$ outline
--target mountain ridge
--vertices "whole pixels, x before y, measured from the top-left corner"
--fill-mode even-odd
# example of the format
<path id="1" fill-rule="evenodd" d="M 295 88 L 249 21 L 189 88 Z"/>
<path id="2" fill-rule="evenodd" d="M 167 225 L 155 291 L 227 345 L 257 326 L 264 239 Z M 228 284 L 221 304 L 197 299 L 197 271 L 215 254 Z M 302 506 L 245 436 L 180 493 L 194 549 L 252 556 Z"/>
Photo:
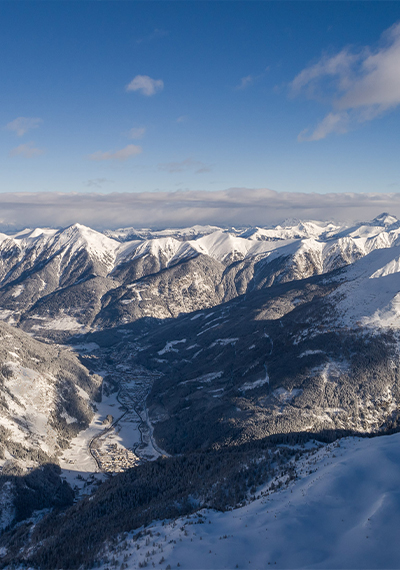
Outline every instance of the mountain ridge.
<path id="1" fill-rule="evenodd" d="M 3 235 L 0 244 L 0 316 L 10 322 L 18 323 L 28 331 L 43 329 L 43 333 L 60 330 L 60 320 L 69 319 L 70 330 L 80 331 L 101 328 L 107 323 L 110 303 L 115 307 L 122 324 L 148 316 L 155 298 L 163 299 L 157 313 L 161 318 L 202 308 L 204 301 L 196 303 L 196 295 L 210 297 L 210 306 L 244 293 L 252 288 L 269 287 L 274 283 L 307 278 L 312 275 L 324 274 L 348 265 L 376 250 L 396 247 L 400 239 L 400 221 L 385 213 L 370 222 L 350 228 L 336 226 L 329 222 L 297 222 L 292 226 L 278 226 L 274 229 L 250 228 L 246 230 L 222 229 L 212 226 L 187 228 L 183 230 L 167 230 L 151 233 L 136 231 L 135 239 L 119 241 L 112 236 L 112 231 L 101 233 L 76 223 L 61 230 L 39 229 L 25 230 L 9 236 Z M 180 293 L 187 290 L 185 275 L 197 274 L 196 286 L 193 293 L 185 293 L 186 299 Z M 213 276 L 211 282 L 204 271 L 207 264 Z M 146 291 L 150 294 L 148 303 L 141 291 Z M 170 300 L 161 291 L 170 290 Z M 80 308 L 73 299 L 79 299 Z M 117 237 L 124 231 L 118 230 Z"/>

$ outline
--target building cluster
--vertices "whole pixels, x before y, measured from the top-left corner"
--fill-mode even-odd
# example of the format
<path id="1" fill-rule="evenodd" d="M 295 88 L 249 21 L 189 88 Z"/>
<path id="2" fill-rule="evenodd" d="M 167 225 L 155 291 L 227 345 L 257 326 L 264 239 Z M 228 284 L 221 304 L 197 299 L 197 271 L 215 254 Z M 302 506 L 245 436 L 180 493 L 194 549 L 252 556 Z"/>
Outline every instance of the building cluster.
<path id="1" fill-rule="evenodd" d="M 131 450 L 121 447 L 116 444 L 110 444 L 107 450 L 97 449 L 93 449 L 93 453 L 101 470 L 104 472 L 109 473 L 122 472 L 133 467 L 139 463 L 139 459 Z"/>

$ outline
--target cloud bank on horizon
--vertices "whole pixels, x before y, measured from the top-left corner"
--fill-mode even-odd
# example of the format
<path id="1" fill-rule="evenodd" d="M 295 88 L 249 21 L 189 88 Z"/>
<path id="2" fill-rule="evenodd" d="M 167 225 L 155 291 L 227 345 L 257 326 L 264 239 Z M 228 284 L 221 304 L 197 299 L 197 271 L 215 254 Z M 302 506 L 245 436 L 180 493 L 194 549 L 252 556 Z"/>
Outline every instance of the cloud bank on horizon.
<path id="1" fill-rule="evenodd" d="M 266 189 L 234 188 L 216 192 L 194 191 L 129 193 L 89 194 L 35 193 L 0 193 L 0 230 L 4 231 L 34 227 L 64 227 L 77 222 L 99 230 L 122 227 L 151 228 L 186 227 L 198 224 L 207 224 L 223 226 L 265 226 L 278 224 L 290 218 L 305 220 L 330 220 L 350 223 L 370 219 L 385 211 L 400 217 L 400 194 L 361 194 L 351 193 L 329 194 L 281 193 Z"/>

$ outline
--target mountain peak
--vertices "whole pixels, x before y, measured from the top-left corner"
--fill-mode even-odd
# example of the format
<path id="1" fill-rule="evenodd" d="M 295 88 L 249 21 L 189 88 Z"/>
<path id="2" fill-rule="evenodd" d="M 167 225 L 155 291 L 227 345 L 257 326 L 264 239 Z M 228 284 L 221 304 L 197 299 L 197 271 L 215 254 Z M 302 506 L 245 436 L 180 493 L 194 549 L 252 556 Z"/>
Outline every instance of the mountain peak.
<path id="1" fill-rule="evenodd" d="M 373 219 L 371 223 L 374 225 L 385 226 L 389 226 L 397 222 L 399 222 L 398 218 L 386 212 L 384 212 L 379 215 Z"/>

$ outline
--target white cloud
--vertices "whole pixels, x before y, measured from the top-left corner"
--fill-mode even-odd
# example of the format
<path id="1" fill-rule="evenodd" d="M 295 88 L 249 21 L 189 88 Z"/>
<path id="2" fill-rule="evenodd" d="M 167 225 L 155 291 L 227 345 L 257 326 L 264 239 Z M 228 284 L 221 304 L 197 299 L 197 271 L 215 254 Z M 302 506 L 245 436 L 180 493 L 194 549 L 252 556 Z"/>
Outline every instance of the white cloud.
<path id="1" fill-rule="evenodd" d="M 269 72 L 270 68 L 268 65 L 261 74 L 256 75 L 250 74 L 244 77 L 242 77 L 240 83 L 234 88 L 237 90 L 243 90 L 249 87 L 264 78 L 267 72 Z"/>
<path id="2" fill-rule="evenodd" d="M 15 148 L 10 151 L 9 154 L 10 157 L 20 156 L 26 158 L 30 158 L 44 154 L 45 151 L 34 146 L 33 141 L 28 143 L 22 144 Z"/>
<path id="3" fill-rule="evenodd" d="M 329 134 L 334 132 L 338 134 L 343 134 L 348 131 L 349 119 L 348 113 L 342 112 L 335 113 L 331 112 L 320 122 L 311 134 L 308 135 L 309 129 L 304 129 L 297 137 L 300 142 L 305 141 L 314 141 L 323 139 Z"/>
<path id="4" fill-rule="evenodd" d="M 290 84 L 294 94 L 299 93 L 302 89 L 306 89 L 307 95 L 311 98 L 317 98 L 321 93 L 321 79 L 334 78 L 338 80 L 338 88 L 345 89 L 351 82 L 350 78 L 352 71 L 352 66 L 358 61 L 359 56 L 350 53 L 348 48 L 331 57 L 324 56 L 315 64 L 301 71 Z M 326 82 L 322 87 L 326 90 Z"/>
<path id="5" fill-rule="evenodd" d="M 183 116 L 179 116 L 176 121 L 178 123 L 182 123 L 187 122 L 188 118 L 189 119 L 188 115 L 181 115 Z"/>
<path id="6" fill-rule="evenodd" d="M 4 128 L 15 133 L 19 137 L 23 135 L 30 130 L 38 127 L 42 123 L 42 119 L 38 118 L 19 117 L 14 120 L 8 123 Z"/>
<path id="7" fill-rule="evenodd" d="M 376 194 L 355 194 L 280 193 L 266 189 L 236 188 L 217 192 L 195 191 L 128 193 L 83 193 L 79 194 L 45 193 L 0 193 L 0 209 L 3 219 L 8 221 L 0 229 L 42 226 L 63 227 L 76 222 L 88 225 L 97 229 L 114 228 L 126 226 L 147 227 L 184 227 L 195 224 L 208 224 L 226 226 L 256 225 L 261 226 L 280 223 L 285 219 L 294 217 L 304 220 L 335 220 L 349 223 L 371 219 L 385 210 L 400 218 L 400 193 Z"/>
<path id="8" fill-rule="evenodd" d="M 186 171 L 193 170 L 197 173 L 209 172 L 212 170 L 211 166 L 204 163 L 200 161 L 195 160 L 191 158 L 188 158 L 180 162 L 176 162 L 162 163 L 157 166 L 159 170 L 168 172 L 173 173 Z"/>
<path id="9" fill-rule="evenodd" d="M 88 156 L 89 160 L 98 161 L 102 161 L 113 160 L 124 161 L 128 159 L 141 153 L 143 149 L 139 146 L 131 144 L 122 149 L 115 151 L 105 151 L 107 152 L 98 151 Z"/>
<path id="10" fill-rule="evenodd" d="M 245 89 L 254 83 L 255 79 L 255 77 L 251 74 L 247 76 L 242 78 L 240 84 L 234 89 L 238 90 L 242 90 Z"/>
<path id="11" fill-rule="evenodd" d="M 162 91 L 164 87 L 164 83 L 161 79 L 157 80 L 153 79 L 148 76 L 144 75 L 137 75 L 126 87 L 126 91 L 137 91 L 141 92 L 144 96 L 151 96 L 155 94 L 160 91 Z"/>
<path id="12" fill-rule="evenodd" d="M 331 133 L 344 133 L 360 124 L 374 119 L 400 106 L 400 23 L 397 23 L 383 34 L 379 46 L 375 48 L 365 47 L 361 50 L 355 51 L 348 47 L 332 57 L 324 56 L 316 63 L 302 70 L 291 83 L 291 90 L 294 95 L 305 93 L 309 98 L 329 103 L 331 110 L 308 136 L 308 129 L 299 134 L 299 140 L 319 140 Z"/>
<path id="13" fill-rule="evenodd" d="M 128 133 L 129 137 L 133 139 L 141 139 L 144 135 L 146 131 L 146 128 L 144 127 L 133 127 Z"/>

